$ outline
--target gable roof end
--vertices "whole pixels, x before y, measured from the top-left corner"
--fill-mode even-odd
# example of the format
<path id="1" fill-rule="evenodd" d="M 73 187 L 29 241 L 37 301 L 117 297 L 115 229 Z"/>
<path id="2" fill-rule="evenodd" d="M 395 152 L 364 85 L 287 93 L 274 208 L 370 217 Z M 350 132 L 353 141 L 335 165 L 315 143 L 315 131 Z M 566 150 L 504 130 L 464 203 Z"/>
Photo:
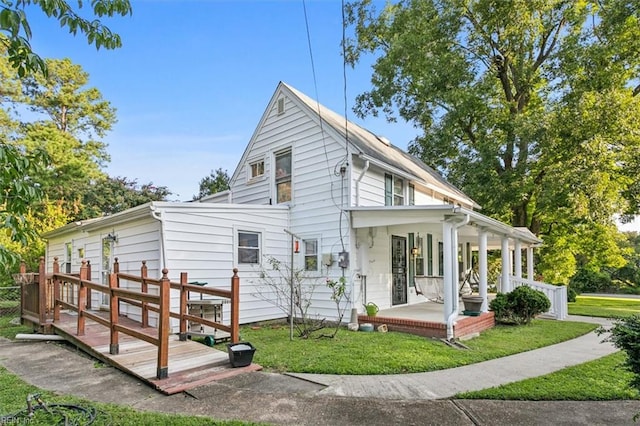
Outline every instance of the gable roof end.
<path id="1" fill-rule="evenodd" d="M 324 123 L 341 136 L 342 140 L 346 139 L 348 133 L 348 140 L 363 159 L 372 159 L 379 163 L 389 166 L 389 169 L 397 169 L 411 176 L 424 185 L 436 190 L 440 189 L 443 193 L 475 208 L 481 208 L 476 202 L 443 178 L 440 174 L 420 160 L 390 143 L 386 138 L 379 136 L 344 118 L 344 117 L 318 103 L 301 92 L 285 83 L 281 82 L 276 90 L 277 94 L 282 87 L 301 102 L 313 115 L 320 116 Z"/>

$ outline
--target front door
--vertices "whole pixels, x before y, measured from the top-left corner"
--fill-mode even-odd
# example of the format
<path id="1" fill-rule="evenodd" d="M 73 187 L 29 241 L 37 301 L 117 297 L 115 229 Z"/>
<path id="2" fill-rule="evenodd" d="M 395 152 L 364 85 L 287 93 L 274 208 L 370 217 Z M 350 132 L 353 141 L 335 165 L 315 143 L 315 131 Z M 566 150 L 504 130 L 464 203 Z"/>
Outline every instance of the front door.
<path id="1" fill-rule="evenodd" d="M 392 305 L 407 304 L 407 242 L 405 237 L 396 236 L 392 236 L 391 268 L 392 270 Z"/>

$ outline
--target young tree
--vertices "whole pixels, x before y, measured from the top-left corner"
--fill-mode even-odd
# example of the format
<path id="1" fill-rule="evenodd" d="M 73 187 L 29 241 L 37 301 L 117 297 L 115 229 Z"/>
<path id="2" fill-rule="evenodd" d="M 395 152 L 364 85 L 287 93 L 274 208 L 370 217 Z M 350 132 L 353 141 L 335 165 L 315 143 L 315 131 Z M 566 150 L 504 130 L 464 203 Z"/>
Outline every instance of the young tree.
<path id="1" fill-rule="evenodd" d="M 198 200 L 208 195 L 214 194 L 229 189 L 229 183 L 230 179 L 226 171 L 219 167 L 215 172 L 212 170 L 209 176 L 204 177 L 199 184 L 199 191 L 198 195 L 193 195 L 193 200 Z"/>
<path id="2" fill-rule="evenodd" d="M 398 116 L 422 129 L 424 134 L 411 143 L 410 151 L 432 166 L 483 205 L 483 212 L 517 226 L 525 226 L 546 240 L 549 259 L 563 255 L 553 249 L 557 243 L 569 252 L 580 254 L 583 248 L 576 235 L 613 241 L 617 232 L 611 225 L 613 214 L 637 212 L 639 189 L 633 174 L 638 170 L 640 143 L 640 105 L 638 79 L 640 72 L 640 7 L 637 3 L 613 0 L 575 2 L 570 0 L 539 1 L 435 0 L 401 1 L 378 12 L 370 0 L 357 1 L 347 6 L 347 22 L 354 27 L 356 37 L 345 44 L 346 60 L 354 66 L 363 54 L 377 55 L 373 68 L 372 90 L 357 97 L 356 112 L 361 116 L 383 112 L 391 120 Z M 574 270 L 568 267 L 557 279 L 566 280 Z M 619 252 L 607 260 L 617 264 L 623 261 Z M 544 269 L 543 273 L 555 271 L 556 264 Z"/>

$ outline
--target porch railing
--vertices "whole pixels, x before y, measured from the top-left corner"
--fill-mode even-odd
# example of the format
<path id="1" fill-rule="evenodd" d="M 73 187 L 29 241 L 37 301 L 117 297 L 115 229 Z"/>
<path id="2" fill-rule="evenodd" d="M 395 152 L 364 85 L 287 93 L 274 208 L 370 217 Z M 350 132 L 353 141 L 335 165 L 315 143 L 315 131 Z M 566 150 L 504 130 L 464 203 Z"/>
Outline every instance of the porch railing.
<path id="1" fill-rule="evenodd" d="M 552 285 L 541 282 L 513 276 L 510 276 L 510 287 L 514 289 L 519 286 L 526 285 L 542 292 L 548 297 L 551 303 L 550 310 L 543 315 L 548 317 L 560 320 L 566 319 L 568 312 L 568 307 L 567 290 L 566 286 L 560 286 Z"/>
<path id="2" fill-rule="evenodd" d="M 110 329 L 110 353 L 115 356 L 119 351 L 119 332 L 158 346 L 157 378 L 162 379 L 168 377 L 168 356 L 170 325 L 170 318 L 180 319 L 180 340 L 187 340 L 186 327 L 187 321 L 197 322 L 229 332 L 233 342 L 239 341 L 239 278 L 235 268 L 232 275 L 230 290 L 195 286 L 187 284 L 187 273 L 181 273 L 179 282 L 172 282 L 167 278 L 168 271 L 163 268 L 161 280 L 147 277 L 146 262 L 143 262 L 140 276 L 120 272 L 117 260 L 114 264 L 114 272 L 109 275 L 109 285 L 91 282 L 89 265 L 83 259 L 79 274 L 60 274 L 58 260 L 54 259 L 53 274 L 46 274 L 45 259 L 41 258 L 38 280 L 32 287 L 22 286 L 22 318 L 27 319 L 47 332 L 55 322 L 60 320 L 61 309 L 77 313 L 77 323 L 76 336 L 84 336 L 87 318 Z M 192 292 L 230 299 L 231 307 L 230 326 L 189 315 L 187 311 L 188 294 Z M 147 328 L 149 323 L 149 310 L 158 314 L 157 334 L 142 332 L 119 323 L 121 302 L 142 308 L 142 329 Z M 110 313 L 106 319 L 97 312 L 90 310 L 89 302 L 90 298 L 89 291 L 106 294 L 109 298 Z M 172 289 L 180 291 L 180 302 L 179 313 L 170 310 L 170 293 Z M 140 291 L 120 288 L 120 280 L 133 281 L 141 284 Z M 150 294 L 149 285 L 157 288 L 159 294 Z M 46 302 L 53 299 L 53 309 Z"/>

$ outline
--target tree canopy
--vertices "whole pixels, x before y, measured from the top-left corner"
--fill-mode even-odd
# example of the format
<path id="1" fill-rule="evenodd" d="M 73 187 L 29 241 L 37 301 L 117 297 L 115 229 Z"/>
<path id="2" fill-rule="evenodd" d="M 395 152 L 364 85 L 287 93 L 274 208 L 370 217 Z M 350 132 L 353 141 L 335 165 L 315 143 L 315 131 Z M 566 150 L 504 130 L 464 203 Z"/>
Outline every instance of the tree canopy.
<path id="1" fill-rule="evenodd" d="M 209 175 L 200 180 L 199 187 L 199 193 L 193 196 L 193 200 L 198 200 L 208 195 L 214 194 L 218 192 L 224 191 L 229 189 L 229 177 L 227 171 L 219 168 L 213 171 L 213 169 Z"/>
<path id="2" fill-rule="evenodd" d="M 0 0 L 0 46 L 7 51 L 9 61 L 21 77 L 40 72 L 46 75 L 47 67 L 45 62 L 31 47 L 32 30 L 28 20 L 27 11 L 28 6 L 34 6 L 33 10 L 37 8 L 48 17 L 57 20 L 61 27 L 67 29 L 71 34 L 75 35 L 79 32 L 86 36 L 88 43 L 100 48 L 113 49 L 121 47 L 122 43 L 120 36 L 101 23 L 98 18 L 118 16 L 125 16 L 133 12 L 129 0 L 94 0 L 90 2 L 92 9 L 88 17 L 81 16 L 80 11 L 84 5 L 82 1 L 77 1 L 77 9 L 73 8 L 68 1 L 62 0 L 49 1 L 43 0 Z"/>
<path id="3" fill-rule="evenodd" d="M 355 66 L 363 55 L 375 55 L 371 90 L 358 96 L 355 111 L 360 115 L 384 113 L 390 121 L 401 117 L 424 131 L 410 146 L 410 150 L 481 204 L 485 213 L 516 226 L 525 226 L 545 238 L 544 258 L 540 266 L 547 279 L 566 281 L 578 265 L 618 265 L 625 261 L 617 245 L 613 215 L 638 213 L 640 186 L 635 178 L 640 164 L 640 37 L 640 3 L 621 0 L 534 0 L 530 1 L 460 0 L 405 0 L 377 9 L 370 0 L 350 3 L 346 9 L 347 23 L 353 27 L 354 37 L 345 44 L 346 60 Z"/>

